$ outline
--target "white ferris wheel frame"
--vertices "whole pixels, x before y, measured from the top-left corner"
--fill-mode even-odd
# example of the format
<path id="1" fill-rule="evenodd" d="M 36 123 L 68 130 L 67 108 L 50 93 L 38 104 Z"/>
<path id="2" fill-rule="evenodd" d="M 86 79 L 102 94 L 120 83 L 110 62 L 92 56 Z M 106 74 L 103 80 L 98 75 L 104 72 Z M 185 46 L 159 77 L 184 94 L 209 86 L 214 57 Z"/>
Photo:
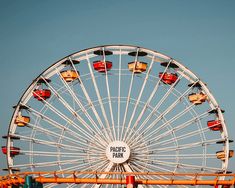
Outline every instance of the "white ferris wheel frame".
<path id="1" fill-rule="evenodd" d="M 104 99 L 100 96 L 94 74 L 94 70 L 92 69 L 90 60 L 91 58 L 98 56 L 92 53 L 96 50 L 109 50 L 113 52 L 113 55 L 119 55 L 119 74 L 121 74 L 121 67 L 122 57 L 133 51 L 142 51 L 147 53 L 147 55 L 151 61 L 148 71 L 144 74 L 148 77 L 153 63 L 164 61 L 170 62 L 176 64 L 178 67 L 177 73 L 179 74 L 179 78 L 186 78 L 191 84 L 199 83 L 203 91 L 209 98 L 208 103 L 211 109 L 218 109 L 218 116 L 221 121 L 223 129 L 221 133 L 221 138 L 225 140 L 224 145 L 224 150 L 229 157 L 229 145 L 228 134 L 224 118 L 221 110 L 217 102 L 212 94 L 205 84 L 191 71 L 176 60 L 159 52 L 145 48 L 136 46 L 124 45 L 106 45 L 100 46 L 83 50 L 72 54 L 58 61 L 48 68 L 38 76 L 26 90 L 19 101 L 12 116 L 8 131 L 7 144 L 7 160 L 9 172 L 13 173 L 10 166 L 14 166 L 14 162 L 13 158 L 10 154 L 10 149 L 13 141 L 9 135 L 15 134 L 16 132 L 17 126 L 14 121 L 17 115 L 20 110 L 20 106 L 23 105 L 29 108 L 38 116 L 43 115 L 43 113 L 35 111 L 29 106 L 27 106 L 27 102 L 33 97 L 32 94 L 36 86 L 38 80 L 42 79 L 46 81 L 56 74 L 59 76 L 59 72 L 67 66 L 62 63 L 66 60 L 74 60 L 81 61 L 86 60 L 90 71 L 90 75 L 94 85 L 98 99 L 95 104 L 100 106 L 105 119 L 104 128 L 106 126 L 115 132 L 112 108 L 112 103 L 108 102 L 111 116 L 111 124 L 106 117 L 104 106 L 102 108 Z M 87 112 L 87 107 L 84 107 L 65 81 L 64 86 L 77 103 L 88 118 L 93 124 L 95 129 L 100 133 L 101 132 Z M 49 89 L 51 89 L 52 93 L 60 98 L 61 103 L 73 114 L 74 110 L 63 99 L 55 88 L 48 83 L 47 84 Z M 81 84 L 82 89 L 86 98 L 89 103 L 94 103 L 89 96 L 81 78 L 79 76 L 79 81 Z M 104 75 L 108 94 L 107 101 L 112 101 L 109 90 L 109 76 L 106 71 Z M 126 108 L 128 109 L 128 105 L 131 99 L 131 94 L 132 82 L 134 78 L 134 72 L 132 75 L 127 100 Z M 43 101 L 57 114 L 66 120 L 71 121 L 60 113 L 57 109 L 53 109 L 53 107 L 47 100 Z M 118 141 L 117 137 L 122 138 L 131 139 L 128 135 L 124 134 L 121 136 L 114 134 L 115 138 L 110 138 L 107 133 L 104 133 L 109 141 L 113 139 Z M 226 172 L 228 165 L 228 157 L 226 157 L 222 164 L 221 169 Z M 99 116 L 95 109 L 95 105 L 90 105 L 100 125 L 103 124 L 99 118 Z M 78 112 L 76 115 L 81 123 L 89 129 L 88 123 L 79 118 Z M 110 171 L 113 167 L 113 163 L 110 162 L 104 171 Z M 130 172 L 133 170 L 126 164 L 124 164 L 125 170 Z M 119 105 L 123 99 L 119 93 L 117 99 Z M 55 124 L 55 126 L 60 127 L 61 125 L 48 118 L 49 121 Z M 167 92 L 173 92 L 174 87 L 173 84 Z M 132 113 L 128 126 L 130 126 L 133 119 L 133 115 Z M 127 110 L 126 109 L 123 122 L 125 123 L 127 114 Z M 139 98 L 134 101 L 138 104 L 142 102 Z M 140 92 L 141 97 L 144 88 L 145 81 Z M 186 92 L 182 94 L 179 92 L 181 96 L 179 98 L 185 97 Z M 47 163 L 42 163 L 45 167 L 50 164 L 49 162 Z M 119 79 L 118 87 L 120 90 L 120 77 Z M 72 62 L 72 67 L 77 70 L 74 64 Z M 45 154 L 50 155 L 50 152 L 45 152 Z M 101 145 L 104 142 L 105 141 L 100 140 Z M 42 133 L 44 131 L 50 131 L 41 129 Z M 104 174 L 101 178 L 107 177 Z M 116 115 L 120 117 L 120 112 Z M 135 57 L 135 62 L 137 61 L 137 57 Z M 166 72 L 168 67 L 164 68 Z M 155 110 L 153 106 L 151 110 Z M 121 125 L 119 121 L 117 125 Z M 99 185 L 94 186 L 99 188 Z M 175 89 L 174 92 L 178 92 Z M 142 104 L 143 106 L 148 104 Z M 29 137 L 24 139 L 30 139 Z M 74 141 L 71 138 L 70 141 Z M 124 130 L 121 130 L 122 133 Z M 162 102 L 164 102 L 163 98 Z M 173 104 L 172 108 L 174 108 Z M 84 135 L 88 133 L 84 133 Z"/>

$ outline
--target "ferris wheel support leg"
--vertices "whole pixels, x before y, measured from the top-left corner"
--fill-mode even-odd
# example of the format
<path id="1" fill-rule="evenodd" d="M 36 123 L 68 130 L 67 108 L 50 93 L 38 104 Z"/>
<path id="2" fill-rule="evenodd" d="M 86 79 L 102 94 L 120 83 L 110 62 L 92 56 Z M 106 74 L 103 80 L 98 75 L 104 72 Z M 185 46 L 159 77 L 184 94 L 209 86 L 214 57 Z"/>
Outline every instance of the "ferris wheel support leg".
<path id="1" fill-rule="evenodd" d="M 126 172 L 133 172 L 133 171 L 127 163 L 124 163 L 123 166 Z M 136 187 L 140 188 L 144 188 L 143 185 L 137 185 Z"/>
<path id="2" fill-rule="evenodd" d="M 112 163 L 111 161 L 105 170 L 105 172 L 109 172 L 113 169 L 114 165 L 113 161 Z M 100 175 L 99 179 L 103 179 L 107 177 L 109 175 L 107 174 L 103 174 L 101 175 Z M 98 188 L 102 185 L 101 184 L 97 184 L 92 187 L 94 188 Z"/>

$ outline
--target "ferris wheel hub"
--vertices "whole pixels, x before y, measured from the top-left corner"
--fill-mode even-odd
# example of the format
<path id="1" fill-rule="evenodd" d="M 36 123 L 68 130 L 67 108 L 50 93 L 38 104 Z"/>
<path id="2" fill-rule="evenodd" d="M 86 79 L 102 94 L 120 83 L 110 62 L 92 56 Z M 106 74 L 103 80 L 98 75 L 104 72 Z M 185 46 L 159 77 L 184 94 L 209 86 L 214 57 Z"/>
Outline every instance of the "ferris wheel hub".
<path id="1" fill-rule="evenodd" d="M 114 163 L 119 164 L 126 162 L 129 159 L 130 155 L 130 149 L 129 147 L 125 142 L 121 141 L 116 141 L 109 143 L 109 144 L 106 149 L 106 155 L 109 160 Z"/>

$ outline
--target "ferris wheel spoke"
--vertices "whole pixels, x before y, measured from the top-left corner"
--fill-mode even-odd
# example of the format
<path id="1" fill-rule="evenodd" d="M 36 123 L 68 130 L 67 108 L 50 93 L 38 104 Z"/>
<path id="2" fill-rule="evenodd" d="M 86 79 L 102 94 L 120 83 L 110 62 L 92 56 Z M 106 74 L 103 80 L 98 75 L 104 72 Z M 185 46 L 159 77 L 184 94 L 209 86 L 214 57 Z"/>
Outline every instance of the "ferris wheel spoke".
<path id="1" fill-rule="evenodd" d="M 95 175 L 89 174 L 85 175 L 84 174 L 83 178 L 86 178 L 94 176 Z M 83 185 L 82 184 L 81 188 L 87 187 L 87 184 Z M 95 169 L 92 171 L 96 171 L 100 168 L 95 167 L 97 168 L 93 168 Z M 97 185 L 95 185 L 92 187 L 96 186 L 100 187 Z M 109 166 L 109 163 L 108 164 Z"/>
<path id="2" fill-rule="evenodd" d="M 62 77 L 58 70 L 57 69 L 57 74 L 60 78 L 61 82 L 62 82 L 67 90 L 73 98 L 78 105 L 89 121 L 94 128 L 96 132 L 97 132 L 101 133 L 100 129 L 99 129 L 94 121 L 90 116 L 87 111 L 77 97 L 74 92 L 70 87 L 66 81 Z M 61 103 L 65 103 L 68 107 L 66 107 L 70 109 L 69 111 L 78 118 L 79 121 L 89 130 L 93 133 L 94 131 L 87 123 L 83 123 L 86 122 L 72 107 L 68 104 L 52 86 L 51 87 L 49 83 L 48 84 L 58 98 L 58 99 L 64 101 Z M 103 143 L 106 141 L 100 137 L 98 137 L 98 138 L 102 144 Z"/>
<path id="3" fill-rule="evenodd" d="M 109 172 L 113 169 L 114 165 L 113 161 L 112 163 L 111 161 L 105 169 L 104 172 Z M 101 174 L 99 177 L 99 179 L 103 179 L 107 177 L 109 175 L 107 174 Z M 91 187 L 96 188 L 102 187 L 101 186 L 101 184 L 97 184 Z"/>
<path id="4" fill-rule="evenodd" d="M 181 159 L 189 159 L 191 160 L 204 158 L 205 157 L 204 154 L 199 153 L 197 154 L 177 154 L 179 155 L 168 154 L 162 155 L 164 154 L 157 154 L 153 153 L 155 154 L 151 154 L 151 156 L 156 158 L 157 159 L 163 159 L 168 160 L 175 159 L 175 157 L 179 157 Z M 212 153 L 214 154 L 211 153 L 210 155 L 208 152 L 206 158 L 212 158 L 216 159 L 216 154 Z M 141 155 L 137 155 L 140 157 L 144 157 L 144 155 L 140 154 Z"/>
<path id="5" fill-rule="evenodd" d="M 179 149 L 179 150 L 192 148 L 195 147 L 200 147 L 198 146 L 206 147 L 210 145 L 216 145 L 219 140 L 220 142 L 220 139 L 212 139 L 214 140 L 209 140 L 197 142 L 195 142 L 188 144 L 184 144 L 177 146 L 179 147 L 163 147 L 159 149 L 157 149 L 147 150 L 150 152 L 158 151 L 160 152 L 164 152 L 164 148 L 169 149 L 171 151 Z M 156 144 L 155 147 L 160 147 L 158 146 L 162 144 Z M 164 146 L 164 144 L 162 145 Z"/>
<path id="6" fill-rule="evenodd" d="M 208 111 L 204 113 L 200 114 L 197 112 L 196 112 L 195 108 L 190 108 L 192 109 L 188 112 L 194 117 L 191 119 L 195 119 L 195 123 L 198 128 L 202 142 L 203 141 L 207 140 L 206 137 L 205 133 L 203 131 L 203 127 L 201 121 L 203 119 L 207 117 L 209 117 L 210 113 L 209 115 L 209 111 Z"/>
<path id="7" fill-rule="evenodd" d="M 203 129 L 202 126 L 201 121 L 197 121 L 197 125 L 199 130 L 200 130 L 200 134 L 201 140 L 206 140 L 206 137 L 203 131 L 201 130 Z M 199 116 L 195 109 L 193 107 L 190 112 L 192 116 L 197 117 Z M 174 93 L 177 93 L 177 97 L 178 96 L 182 95 L 181 94 L 181 92 L 180 92 L 176 89 L 175 88 L 172 92 L 175 96 L 176 94 Z M 189 102 L 187 98 L 185 97 L 184 97 L 187 104 L 189 104 Z M 209 116 L 209 112 L 208 110 L 208 114 Z"/>
<path id="8" fill-rule="evenodd" d="M 121 140 L 124 140 L 127 133 L 127 131 L 124 134 L 124 128 L 126 127 L 125 123 L 126 125 L 126 120 L 129 106 L 131 93 L 132 89 L 132 86 L 133 84 L 135 71 L 133 70 L 131 74 L 131 79 L 128 92 L 126 104 L 125 110 L 123 118 L 122 128 L 121 133 Z M 137 47 L 136 52 L 134 63 L 134 70 L 136 67 L 138 58 L 139 48 L 138 49 Z M 129 130 L 129 126 L 128 125 L 127 129 L 128 131 Z"/>
<path id="9" fill-rule="evenodd" d="M 86 129 L 90 131 L 90 133 L 93 133 L 94 132 L 91 128 L 81 116 L 68 104 L 65 100 L 51 85 L 42 77 L 42 80 L 43 78 L 51 90 L 58 99 L 65 107 L 76 119 L 78 119 L 81 124 L 86 127 Z M 56 70 L 56 71 L 62 82 L 69 92 L 71 90 L 68 85 L 62 77 L 61 79 L 61 76 L 57 69 Z"/>
<path id="10" fill-rule="evenodd" d="M 149 128 L 147 129 L 153 128 L 149 126 L 145 126 L 147 123 L 151 118 L 154 114 L 155 113 L 156 113 L 158 109 L 163 103 L 171 93 L 175 86 L 179 81 L 181 78 L 182 77 L 178 77 L 175 83 L 171 85 L 171 87 L 169 89 L 157 104 L 152 110 L 152 112 L 150 113 L 139 127 L 136 132 L 139 132 L 143 130 L 141 129 L 144 129 Z M 144 113 L 149 105 L 154 95 L 152 95 L 148 100 L 145 105 L 142 111 L 141 112 L 140 117 L 139 115 L 138 119 L 133 127 L 133 130 L 137 125 L 138 123 L 141 119 L 144 114 Z M 179 100 L 174 102 L 176 102 L 170 110 L 169 112 L 166 112 L 166 111 L 160 114 L 159 116 L 155 121 L 157 122 L 163 118 L 164 116 L 165 115 L 170 112 L 177 104 L 180 100 L 182 96 L 181 96 L 177 99 Z M 156 91 L 154 92 L 157 92 L 160 82 L 161 79 L 158 80 L 156 87 Z M 129 140 L 136 136 L 134 133 Z M 164 73 L 166 70 L 165 68 Z M 154 94 L 153 92 L 152 94 Z"/>
<path id="11" fill-rule="evenodd" d="M 92 163 L 88 166 L 90 170 L 91 169 L 93 172 L 93 169 L 96 169 L 96 171 L 103 171 L 105 168 L 109 163 L 108 161 L 104 161 L 98 162 L 96 160 L 96 163 Z M 88 169 L 86 168 L 84 168 L 84 171 Z"/>
<path id="12" fill-rule="evenodd" d="M 68 184 L 67 187 L 68 188 L 74 187 L 78 185 L 74 184 Z M 73 176 L 68 176 L 71 177 Z"/>
<path id="13" fill-rule="evenodd" d="M 79 157 L 87 157 L 87 154 L 84 152 L 82 152 L 78 153 L 80 152 L 73 153 L 56 151 L 54 152 L 37 151 L 33 151 L 21 150 L 21 154 L 27 155 L 42 156 L 49 156 L 66 157 L 72 158 Z M 98 160 L 103 159 L 101 158 L 96 156 L 97 157 L 93 156 L 95 157 L 90 157 L 89 159 L 90 161 L 100 159 Z M 103 157 L 104 160 L 106 158 L 104 157 Z M 80 159 L 81 161 L 84 159 Z"/>
<path id="14" fill-rule="evenodd" d="M 89 95 L 88 94 L 87 90 L 86 89 L 80 76 L 78 77 L 80 84 L 80 86 L 83 92 L 84 96 L 85 96 L 87 101 L 93 112 L 99 124 L 103 129 L 104 131 L 105 129 L 105 128 L 101 120 L 95 107 Z M 73 67 L 76 71 L 76 69 L 73 63 L 72 64 Z M 111 139 L 109 137 L 109 135 L 107 139 Z M 72 63 L 71 57 L 70 60 Z M 105 134 L 107 135 L 107 131 Z"/>
<path id="15" fill-rule="evenodd" d="M 197 135 L 201 133 L 198 132 L 198 130 L 194 131 L 191 132 L 177 137 L 178 141 L 186 139 Z M 170 139 L 159 142 L 157 143 L 161 144 L 164 143 L 164 145 L 166 145 L 172 142 L 172 138 Z M 204 131 L 205 132 L 209 131 L 208 128 L 205 128 Z"/>
<path id="16" fill-rule="evenodd" d="M 133 129 L 135 129 L 135 128 L 138 124 L 139 122 L 146 110 L 148 105 L 149 105 L 152 99 L 156 93 L 159 87 L 160 83 L 160 80 L 162 79 L 159 79 L 150 95 L 150 96 L 146 102 L 145 105 L 142 110 L 140 114 L 139 115 L 137 120 L 133 126 Z M 168 67 L 172 60 L 171 59 L 168 63 L 168 64 L 163 73 L 165 73 Z"/>
<path id="17" fill-rule="evenodd" d="M 207 112 L 205 112 L 201 114 L 183 123 L 178 126 L 174 127 L 174 130 L 171 130 L 165 132 L 165 133 L 158 135 L 160 136 L 155 136 L 153 139 L 152 135 L 157 133 L 155 131 L 154 129 L 153 134 L 149 135 L 148 138 L 145 134 L 144 136 L 145 142 L 149 142 L 151 146 L 152 143 L 159 143 L 159 142 L 154 142 L 159 140 L 160 140 L 160 139 L 165 137 L 171 134 L 172 132 L 172 131 L 176 132 L 182 130 L 180 129 L 184 129 L 190 125 L 194 123 L 196 123 L 200 121 L 200 120 L 209 116 L 209 113 Z M 132 144 L 138 146 L 138 140 L 135 140 L 137 141 Z M 203 131 L 202 129 L 199 131 Z"/>
<path id="18" fill-rule="evenodd" d="M 60 143 L 49 141 L 41 139 L 34 138 L 26 136 L 18 135 L 19 134 L 15 134 L 13 135 L 18 137 L 23 141 L 31 142 L 35 144 L 39 144 L 47 146 L 48 148 L 52 147 L 53 149 L 53 147 L 58 148 L 62 148 L 67 150 L 76 151 L 80 150 L 84 151 L 85 148 L 83 147 L 74 146 Z"/>
<path id="19" fill-rule="evenodd" d="M 75 140 L 68 136 L 63 136 L 63 140 L 73 143 L 75 145 L 82 146 L 80 145 L 87 147 L 89 143 L 90 142 L 84 139 L 85 138 L 81 139 L 83 137 L 79 135 L 77 135 L 77 133 L 65 127 L 64 127 L 56 122 L 52 122 L 54 121 L 52 120 L 49 121 L 54 123 L 51 124 L 56 125 L 55 127 L 63 128 L 62 129 L 62 131 L 65 130 L 70 133 L 70 135 L 75 137 L 77 139 Z M 39 130 L 37 129 L 41 130 L 39 131 L 46 134 L 46 135 L 50 134 L 51 135 L 55 137 L 53 138 L 60 138 L 61 135 L 55 132 L 55 130 L 50 131 L 49 129 L 46 130 L 40 127 L 35 129 Z M 95 142 L 93 147 L 90 145 L 91 148 L 98 149 L 98 151 L 100 147 L 104 147 L 101 145 L 99 145 L 99 142 Z M 42 144 L 46 142 L 46 140 L 44 141 L 35 139 L 32 137 L 30 137 L 30 139 L 33 143 L 34 142 L 38 141 L 37 142 Z M 47 116 L 43 115 L 44 114 L 39 114 L 39 117 L 43 117 L 43 119 L 47 119 Z M 46 143 L 50 143 L 54 145 L 60 145 L 60 146 L 62 145 L 58 142 L 56 143 L 48 142 Z M 33 127 L 29 126 L 27 127 L 31 128 Z M 21 137 L 23 136 L 19 135 L 17 136 Z M 72 146 L 68 147 L 69 148 Z"/>
<path id="20" fill-rule="evenodd" d="M 107 67 L 106 60 L 106 54 L 105 56 L 104 48 L 102 48 L 104 61 L 105 68 L 106 88 L 108 96 L 109 106 L 110 113 L 112 125 L 114 140 L 117 140 L 117 137 L 114 123 L 113 110 L 111 100 L 110 90 L 109 83 L 108 75 L 108 71 L 106 65 Z"/>
<path id="21" fill-rule="evenodd" d="M 45 162 L 33 163 L 27 164 L 29 163 L 23 164 L 13 165 L 10 167 L 17 168 L 23 168 L 21 169 L 25 168 L 24 169 L 31 166 L 34 167 L 44 167 L 55 166 L 59 164 L 76 164 L 79 159 L 75 159 L 71 160 L 60 160 L 49 162 Z"/>
<path id="22" fill-rule="evenodd" d="M 155 125 L 166 115 L 178 104 L 183 97 L 184 96 L 190 91 L 191 87 L 193 87 L 193 84 L 192 86 L 180 95 L 166 110 L 160 114 L 158 118 L 157 118 L 148 126 L 147 127 L 149 129 L 153 127 Z M 156 113 L 156 111 L 159 107 L 159 102 L 154 108 L 150 114 L 148 116 L 145 121 L 141 124 L 137 130 L 137 132 L 143 131 L 141 130 L 144 128 L 146 128 L 145 126 L 147 122 L 152 116 L 155 111 Z M 139 134 L 136 138 L 136 140 L 139 139 L 139 135 L 140 136 Z"/>
<path id="23" fill-rule="evenodd" d="M 61 168 L 62 169 L 57 171 L 57 172 L 68 171 L 72 171 L 76 170 L 80 168 L 81 164 L 73 164 L 72 166 Z M 66 165 L 66 164 L 65 163 L 65 165 Z M 62 175 L 63 175 L 63 174 L 62 173 Z"/>
<path id="24" fill-rule="evenodd" d="M 61 131 L 63 130 L 71 134 L 71 136 L 77 137 L 75 138 L 81 142 L 83 141 L 85 144 L 85 140 L 86 140 L 88 139 L 82 136 L 84 135 L 79 134 L 68 127 L 66 127 L 63 125 L 52 119 L 44 114 L 43 114 L 32 108 L 26 105 L 24 106 L 27 106 L 31 113 L 37 117 L 38 118 L 40 118 L 47 122 L 51 125 L 55 127 L 56 128 L 60 129 Z"/>
<path id="25" fill-rule="evenodd" d="M 139 168 L 139 171 L 143 171 L 144 170 L 157 172 L 160 171 L 167 172 L 171 172 L 172 170 L 165 167 L 166 168 L 162 167 L 158 166 L 160 165 L 154 165 L 150 163 L 147 163 L 139 161 L 134 161 L 133 164 L 134 166 L 135 164 L 136 168 Z"/>
<path id="26" fill-rule="evenodd" d="M 158 147 L 162 145 L 156 144 L 151 145 L 151 149 L 149 149 L 146 151 L 146 155 L 148 153 L 159 153 L 173 151 L 180 150 L 189 149 L 201 146 L 206 147 L 206 146 L 216 144 L 217 141 L 219 141 L 219 139 L 215 139 L 211 140 L 207 140 L 202 142 L 201 141 L 199 142 L 195 142 L 188 144 L 184 144 L 176 146 L 166 147 Z M 146 147 L 142 147 L 139 149 L 135 149 L 133 152 L 133 154 L 137 154 L 141 152 L 143 150 L 148 148 L 147 145 Z M 142 153 L 144 153 L 143 151 Z"/>
<path id="27" fill-rule="evenodd" d="M 157 128 L 157 129 L 154 130 L 154 134 L 156 134 L 162 130 L 163 128 L 171 123 L 172 123 L 176 120 L 181 117 L 186 113 L 192 108 L 192 105 L 189 106 L 185 108 L 185 109 L 169 120 L 168 120 Z M 149 134 L 150 135 L 146 134 L 146 137 L 151 137 L 153 134 L 153 132 L 149 132 L 148 130 Z M 149 125 L 149 129 L 153 127 L 155 125 L 157 125 L 153 123 Z"/>
<path id="28" fill-rule="evenodd" d="M 94 136 L 90 134 L 86 131 L 83 130 L 83 128 L 82 130 L 80 126 L 76 124 L 72 121 L 69 119 L 71 118 L 69 118 L 61 112 L 48 102 L 45 100 L 44 99 L 44 104 L 47 106 L 49 106 L 47 107 L 61 118 L 67 122 L 69 122 L 73 127 L 79 131 L 83 131 L 81 132 L 85 135 L 90 139 Z"/>
<path id="29" fill-rule="evenodd" d="M 47 184 L 43 187 L 45 188 L 49 188 L 58 186 L 58 184 L 54 183 L 50 184 Z"/>
<path id="30" fill-rule="evenodd" d="M 160 139 L 165 137 L 166 136 L 162 136 L 160 137 L 159 137 L 153 140 L 151 140 L 151 143 L 157 142 L 157 145 L 165 145 L 173 143 L 171 142 L 174 141 L 175 138 L 171 138 L 166 140 L 160 141 L 158 140 L 162 140 Z M 195 136 L 201 133 L 197 132 L 199 131 L 197 130 L 192 132 L 179 136 L 176 137 L 176 138 L 178 141 L 188 138 Z M 206 132 L 209 130 L 206 128 L 203 130 Z M 220 140 L 219 138 L 218 141 Z"/>
<path id="31" fill-rule="evenodd" d="M 47 152 L 49 153 L 36 151 L 35 152 L 27 151 L 23 151 L 25 150 L 22 151 L 20 152 L 26 156 L 34 156 L 49 157 L 57 157 L 59 156 L 71 158 L 80 157 L 84 157 L 79 155 L 75 155 L 73 156 L 74 155 L 63 154 L 56 152 L 52 153 L 54 152 Z"/>
<path id="32" fill-rule="evenodd" d="M 142 134 L 142 138 L 136 141 L 137 142 L 133 142 L 134 144 L 130 146 L 135 150 L 135 151 L 140 150 L 141 147 L 142 152 L 144 148 L 145 149 L 149 151 L 149 148 L 153 146 L 151 145 L 157 144 L 151 141 L 153 140 L 148 140 L 150 141 L 146 142 L 146 135 L 144 134 Z M 174 128 L 168 123 L 169 129 L 168 127 L 168 132 L 167 130 L 165 134 L 164 132 L 164 135 L 168 133 L 172 135 L 173 137 L 172 139 L 175 143 L 175 147 L 178 147 L 178 140 L 177 142 L 175 132 L 176 128 L 172 129 Z M 143 147 L 141 144 L 142 140 L 145 143 L 149 143 Z M 151 137 L 149 138 L 156 138 L 156 136 L 154 135 Z M 167 121 L 163 116 L 164 121 L 167 122 Z M 155 113 L 156 117 L 158 116 Z M 146 130 L 147 132 L 147 129 Z"/>
<path id="33" fill-rule="evenodd" d="M 108 120 L 104 107 L 103 102 L 102 104 L 102 99 L 97 85 L 95 77 L 93 71 L 91 67 L 90 59 L 89 58 L 87 53 L 87 60 L 89 69 L 92 79 L 95 90 L 100 106 L 105 122 L 106 126 L 107 129 L 109 130 L 111 135 L 108 134 L 105 128 L 104 131 L 106 135 L 107 139 L 109 139 L 110 141 L 115 138 L 114 137 L 114 136 L 115 135 L 111 134 L 113 132 L 111 132 Z"/>
<path id="34" fill-rule="evenodd" d="M 84 85 L 83 84 L 82 80 L 79 77 L 79 79 L 81 83 L 80 85 L 88 102 L 88 108 L 89 106 L 92 110 L 100 126 L 105 133 L 105 134 L 107 141 L 110 141 L 110 137 L 105 129 L 105 127 L 102 122 L 96 109 L 95 106 L 89 96 L 86 90 Z M 100 135 L 104 135 L 101 132 L 101 130 L 97 131 L 102 134 Z"/>
<path id="35" fill-rule="evenodd" d="M 54 136 L 53 137 L 54 139 L 58 139 L 61 135 L 53 131 L 51 131 L 48 129 L 43 128 L 38 126 L 36 126 L 37 131 L 38 131 L 46 135 Z M 75 140 L 69 137 L 63 137 L 63 139 L 73 144 L 78 145 L 80 144 Z M 27 127 L 32 128 L 36 127 L 35 126 L 31 124 L 28 124 Z M 55 144 L 59 144 L 58 142 Z M 78 147 L 76 148 L 80 148 L 82 147 Z"/>
<path id="36" fill-rule="evenodd" d="M 119 62 L 118 64 L 119 68 L 118 72 L 119 70 L 118 75 L 118 112 L 117 116 L 118 114 L 117 120 L 118 118 L 117 126 L 118 124 L 118 132 L 117 130 L 118 134 L 118 140 L 121 140 L 120 135 L 120 107 L 121 99 L 120 101 L 121 93 L 121 75 L 122 59 L 122 51 L 120 47 L 119 51 L 120 49 L 119 53 L 120 52 L 119 58 Z"/>
<path id="37" fill-rule="evenodd" d="M 136 161 L 136 164 L 139 164 L 140 161 L 142 166 L 145 162 L 146 163 L 145 166 L 149 164 L 152 164 L 154 167 L 154 165 L 160 167 L 160 166 L 162 167 L 166 166 L 164 167 L 168 167 L 177 168 L 177 165 L 181 165 L 178 163 L 171 163 L 167 161 L 162 161 L 155 159 L 146 159 L 139 157 L 135 157 Z"/>
<path id="38" fill-rule="evenodd" d="M 80 86 L 84 94 L 84 97 L 85 95 L 87 102 L 88 100 L 89 105 L 91 108 L 100 126 L 104 129 L 105 129 L 103 124 L 99 116 L 97 111 L 96 110 L 90 97 L 88 94 L 87 90 L 86 89 L 80 76 L 78 76 L 79 82 L 80 82 Z M 75 71 L 76 69 L 76 67 L 75 67 L 73 62 L 69 56 L 70 63 L 71 61 L 72 66 L 74 69 Z M 89 114 L 83 106 L 83 111 L 84 111 L 88 114 L 90 119 L 95 123 L 93 119 L 91 118 Z M 101 129 L 100 131 L 98 127 L 97 129 L 97 132 L 101 133 Z M 74 94 L 75 98 L 77 98 L 75 92 Z M 97 128 L 97 125 L 96 126 Z"/>
<path id="39" fill-rule="evenodd" d="M 52 138 L 56 139 L 54 138 L 59 138 L 57 137 L 61 135 L 53 131 L 51 131 L 47 129 L 37 126 L 36 126 L 32 124 L 28 124 L 27 127 L 33 129 L 37 129 L 37 131 L 48 136 L 50 135 L 51 136 L 55 136 Z M 71 143 L 71 139 L 67 139 L 70 141 Z"/>
<path id="40" fill-rule="evenodd" d="M 76 170 L 83 171 L 87 171 L 88 168 L 93 170 L 96 171 L 100 169 L 101 169 L 106 166 L 108 162 L 105 161 L 97 162 L 97 159 L 95 162 L 87 163 L 76 164 L 79 162 L 73 163 L 64 163 L 61 165 L 71 165 L 73 166 L 65 167 L 64 167 L 60 170 L 57 172 L 64 171 L 72 171 Z M 84 177 L 86 177 L 85 174 Z M 80 161 L 82 162 L 82 160 Z"/>
<path id="41" fill-rule="evenodd" d="M 72 167 L 66 170 L 74 170 L 79 169 L 79 171 L 87 171 L 87 169 L 91 169 L 92 171 L 96 170 L 100 170 L 101 169 L 105 166 L 106 166 L 108 162 L 106 161 L 96 162 L 98 161 L 93 161 L 93 162 L 81 164 L 76 166 L 78 167 L 74 168 Z"/>
<path id="42" fill-rule="evenodd" d="M 154 164 L 163 166 L 166 165 L 172 167 L 182 168 L 186 170 L 202 170 L 202 169 L 206 170 L 210 172 L 215 172 L 219 170 L 220 170 L 220 168 L 210 167 L 211 166 L 196 165 L 179 162 L 176 162 L 166 161 L 154 159 L 146 159 L 139 157 L 140 158 L 136 158 L 138 161 L 147 162 L 145 161 L 149 162 L 154 163 Z"/>
<path id="43" fill-rule="evenodd" d="M 153 56 L 151 61 L 150 66 L 148 70 L 144 79 L 144 81 L 142 85 L 141 89 L 136 102 L 131 116 L 129 122 L 128 127 L 130 127 L 132 122 L 135 115 L 135 113 L 141 98 L 147 82 L 150 72 L 151 72 L 154 61 L 154 57 L 156 56 Z M 130 135 L 130 133 L 127 137 L 126 139 L 124 136 L 124 140 L 128 140 L 128 139 Z M 130 132 L 132 131 L 127 131 Z"/>

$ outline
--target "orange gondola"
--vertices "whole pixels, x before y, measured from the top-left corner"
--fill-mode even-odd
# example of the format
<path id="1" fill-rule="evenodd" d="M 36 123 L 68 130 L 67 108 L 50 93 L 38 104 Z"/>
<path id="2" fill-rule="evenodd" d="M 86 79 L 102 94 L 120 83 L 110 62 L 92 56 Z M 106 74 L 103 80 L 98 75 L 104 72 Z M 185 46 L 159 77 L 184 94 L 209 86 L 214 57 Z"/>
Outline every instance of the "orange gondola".
<path id="1" fill-rule="evenodd" d="M 76 78 L 77 80 L 79 76 L 79 72 L 78 72 L 74 70 L 64 70 L 66 71 L 61 71 L 60 73 L 63 78 L 66 82 L 71 82 L 75 80 Z"/>
<path id="2" fill-rule="evenodd" d="M 201 104 L 207 100 L 207 95 L 201 92 L 199 93 L 191 93 L 188 97 L 189 101 L 194 104 L 197 105 Z"/>
<path id="3" fill-rule="evenodd" d="M 146 71 L 147 67 L 147 63 L 136 61 L 138 62 L 132 62 L 128 63 L 128 67 L 131 72 L 137 73 L 141 73 L 145 71 Z"/>
<path id="4" fill-rule="evenodd" d="M 226 153 L 224 152 L 226 151 L 220 151 L 216 152 L 216 155 L 218 159 L 225 160 Z M 228 155 L 229 158 L 233 157 L 234 153 L 234 150 L 229 150 L 229 157 Z"/>
<path id="5" fill-rule="evenodd" d="M 17 126 L 22 127 L 26 126 L 30 121 L 30 117 L 26 116 L 24 116 L 18 115 L 15 120 L 15 124 L 17 124 Z"/>

